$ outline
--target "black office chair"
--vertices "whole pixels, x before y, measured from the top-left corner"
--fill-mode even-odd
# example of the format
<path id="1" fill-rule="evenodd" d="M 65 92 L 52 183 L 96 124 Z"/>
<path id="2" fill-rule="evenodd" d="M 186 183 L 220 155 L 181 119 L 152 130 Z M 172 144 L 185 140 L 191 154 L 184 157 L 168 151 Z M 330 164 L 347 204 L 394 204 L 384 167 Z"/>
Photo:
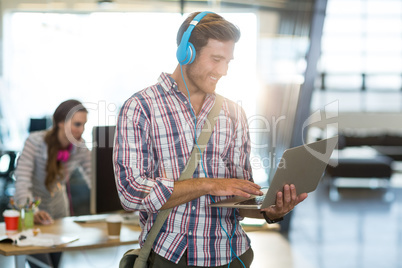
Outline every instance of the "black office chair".
<path id="1" fill-rule="evenodd" d="M 7 151 L 2 153 L 0 157 L 0 176 L 4 183 L 3 188 L 3 193 L 7 196 L 9 197 L 14 195 L 15 190 L 14 186 L 15 180 L 13 175 L 16 167 L 16 164 L 19 153 L 14 151 Z M 7 168 L 3 169 L 1 167 L 5 167 Z"/>
<path id="2" fill-rule="evenodd" d="M 14 195 L 15 191 L 14 183 L 15 183 L 13 176 L 16 166 L 16 162 L 18 155 L 15 151 L 6 151 L 4 152 L 0 152 L 0 186 L 1 184 L 0 193 L 0 221 L 3 221 L 2 212 L 8 208 L 9 201 L 10 197 Z"/>

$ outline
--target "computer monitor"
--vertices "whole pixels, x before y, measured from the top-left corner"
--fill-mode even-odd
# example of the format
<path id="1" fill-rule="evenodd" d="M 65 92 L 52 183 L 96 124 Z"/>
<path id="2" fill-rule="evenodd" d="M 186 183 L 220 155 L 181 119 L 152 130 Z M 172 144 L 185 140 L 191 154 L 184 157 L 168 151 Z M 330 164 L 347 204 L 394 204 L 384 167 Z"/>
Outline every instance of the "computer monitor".
<path id="1" fill-rule="evenodd" d="M 45 117 L 41 118 L 30 118 L 29 131 L 30 133 L 35 131 L 44 130 L 48 128 L 52 125 L 52 118 L 50 117 Z"/>
<path id="2" fill-rule="evenodd" d="M 113 152 L 113 145 L 115 126 L 96 126 L 93 128 L 92 169 L 93 182 L 91 194 L 90 210 L 91 214 L 98 214 L 115 212 L 123 209 L 119 200 L 115 182 L 112 158 Z"/>

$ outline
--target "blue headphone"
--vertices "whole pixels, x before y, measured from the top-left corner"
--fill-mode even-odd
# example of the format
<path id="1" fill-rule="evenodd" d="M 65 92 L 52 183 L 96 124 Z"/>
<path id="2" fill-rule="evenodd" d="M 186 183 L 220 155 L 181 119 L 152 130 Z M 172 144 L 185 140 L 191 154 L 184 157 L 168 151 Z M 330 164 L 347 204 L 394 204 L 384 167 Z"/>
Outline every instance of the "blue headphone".
<path id="1" fill-rule="evenodd" d="M 189 42 L 190 37 L 193 30 L 200 20 L 204 17 L 209 13 L 213 13 L 211 12 L 206 11 L 200 13 L 190 22 L 189 26 L 183 35 L 180 43 L 177 50 L 176 55 L 177 59 L 181 66 L 182 65 L 191 64 L 194 60 L 196 55 L 196 51 L 192 43 Z"/>

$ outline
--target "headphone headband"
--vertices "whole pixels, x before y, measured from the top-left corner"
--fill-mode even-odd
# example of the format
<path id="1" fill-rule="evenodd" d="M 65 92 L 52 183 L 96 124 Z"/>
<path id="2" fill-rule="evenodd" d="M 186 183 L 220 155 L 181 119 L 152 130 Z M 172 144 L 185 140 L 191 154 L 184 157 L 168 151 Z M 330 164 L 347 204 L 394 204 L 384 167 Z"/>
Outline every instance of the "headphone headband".
<path id="1" fill-rule="evenodd" d="M 205 11 L 196 15 L 192 21 L 190 22 L 189 26 L 185 32 L 184 32 L 180 43 L 176 53 L 176 56 L 178 60 L 181 65 L 191 64 L 194 60 L 196 55 L 196 52 L 194 47 L 192 43 L 189 42 L 190 37 L 192 32 L 195 27 L 203 17 L 205 17 L 208 13 L 212 13 L 214 12 Z"/>

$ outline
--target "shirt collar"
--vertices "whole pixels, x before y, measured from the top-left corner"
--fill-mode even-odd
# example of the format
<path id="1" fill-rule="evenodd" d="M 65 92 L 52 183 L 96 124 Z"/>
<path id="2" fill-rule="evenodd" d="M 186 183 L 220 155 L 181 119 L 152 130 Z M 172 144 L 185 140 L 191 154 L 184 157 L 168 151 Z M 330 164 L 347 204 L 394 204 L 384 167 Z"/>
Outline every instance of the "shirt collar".
<path id="1" fill-rule="evenodd" d="M 168 92 L 172 91 L 173 90 L 177 91 L 178 89 L 177 83 L 175 81 L 168 73 L 162 72 L 158 79 L 158 81 L 163 89 Z"/>

